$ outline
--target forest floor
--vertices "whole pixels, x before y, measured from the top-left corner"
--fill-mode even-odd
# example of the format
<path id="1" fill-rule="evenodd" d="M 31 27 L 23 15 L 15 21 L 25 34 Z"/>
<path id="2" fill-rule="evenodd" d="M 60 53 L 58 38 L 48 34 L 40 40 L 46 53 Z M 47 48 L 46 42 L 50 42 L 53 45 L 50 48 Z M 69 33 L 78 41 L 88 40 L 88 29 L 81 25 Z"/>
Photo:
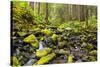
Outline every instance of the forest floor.
<path id="1" fill-rule="evenodd" d="M 16 29 L 17 30 L 12 31 L 12 38 L 11 36 L 12 42 L 12 56 L 14 65 L 31 65 L 48 64 L 55 64 L 68 63 L 85 62 L 90 62 L 97 61 L 97 32 L 88 30 L 86 29 L 78 29 L 64 28 L 60 28 L 56 26 L 52 26 L 48 25 L 46 26 L 40 25 L 36 25 L 38 26 L 34 26 L 35 28 L 31 30 L 20 30 L 20 31 Z"/>

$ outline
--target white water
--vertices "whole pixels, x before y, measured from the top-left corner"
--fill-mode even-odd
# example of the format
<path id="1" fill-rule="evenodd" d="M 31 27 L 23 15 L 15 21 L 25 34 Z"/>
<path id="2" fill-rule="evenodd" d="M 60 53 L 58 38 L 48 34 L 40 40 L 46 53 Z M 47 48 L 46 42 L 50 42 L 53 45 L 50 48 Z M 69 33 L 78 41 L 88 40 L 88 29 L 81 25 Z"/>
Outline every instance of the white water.
<path id="1" fill-rule="evenodd" d="M 40 42 L 39 45 L 39 49 L 42 49 L 43 47 L 43 42 Z"/>

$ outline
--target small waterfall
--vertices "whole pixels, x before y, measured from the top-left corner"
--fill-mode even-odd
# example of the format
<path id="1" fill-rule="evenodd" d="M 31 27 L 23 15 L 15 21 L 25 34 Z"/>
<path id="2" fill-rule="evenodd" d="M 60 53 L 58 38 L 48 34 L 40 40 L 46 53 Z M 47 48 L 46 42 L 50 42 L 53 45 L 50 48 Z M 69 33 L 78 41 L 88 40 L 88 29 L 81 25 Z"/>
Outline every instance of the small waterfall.
<path id="1" fill-rule="evenodd" d="M 44 44 L 44 42 L 40 42 L 39 45 L 39 49 L 42 49 Z"/>

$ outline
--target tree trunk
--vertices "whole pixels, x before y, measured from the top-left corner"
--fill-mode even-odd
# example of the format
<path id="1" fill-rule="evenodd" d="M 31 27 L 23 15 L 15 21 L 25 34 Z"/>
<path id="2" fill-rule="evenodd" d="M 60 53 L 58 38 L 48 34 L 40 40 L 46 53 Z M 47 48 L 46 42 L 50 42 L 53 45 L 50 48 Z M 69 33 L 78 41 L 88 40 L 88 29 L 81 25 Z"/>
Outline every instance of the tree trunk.
<path id="1" fill-rule="evenodd" d="M 40 1 L 38 4 L 38 15 L 40 15 Z"/>
<path id="2" fill-rule="evenodd" d="M 46 14 L 45 19 L 47 23 L 48 21 L 48 3 L 46 3 Z"/>
<path id="3" fill-rule="evenodd" d="M 34 2 L 30 2 L 29 4 L 32 8 L 34 12 Z"/>
<path id="4" fill-rule="evenodd" d="M 88 26 L 88 7 L 86 5 L 86 29 Z"/>

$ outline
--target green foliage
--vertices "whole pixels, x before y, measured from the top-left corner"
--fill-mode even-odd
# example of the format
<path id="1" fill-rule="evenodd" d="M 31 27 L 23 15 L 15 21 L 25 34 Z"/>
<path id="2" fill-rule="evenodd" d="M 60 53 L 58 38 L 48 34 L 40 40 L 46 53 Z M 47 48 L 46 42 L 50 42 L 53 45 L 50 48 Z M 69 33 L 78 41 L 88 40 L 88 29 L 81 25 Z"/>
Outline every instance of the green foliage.
<path id="1" fill-rule="evenodd" d="M 89 18 L 88 23 L 88 29 L 91 30 L 96 31 L 97 29 L 97 20 L 95 16 L 93 16 Z"/>
<path id="2" fill-rule="evenodd" d="M 55 57 L 57 55 L 55 53 L 51 53 L 51 54 L 46 55 L 48 56 L 41 57 L 39 61 L 37 61 L 37 64 L 43 64 L 47 63 Z"/>
<path id="3" fill-rule="evenodd" d="M 51 52 L 51 48 L 44 48 L 36 51 L 36 55 L 37 57 L 41 57 L 45 56 L 49 53 Z"/>
<path id="4" fill-rule="evenodd" d="M 13 12 L 12 16 L 13 14 L 13 21 L 16 22 L 20 22 L 24 23 L 27 22 L 25 23 L 33 22 L 33 16 L 31 7 L 28 5 L 28 2 L 25 2 L 13 1 L 13 7 L 12 8 Z"/>
<path id="5" fill-rule="evenodd" d="M 70 22 L 66 22 L 59 26 L 61 28 L 77 28 L 82 27 L 82 23 L 78 21 L 68 21 Z"/>
<path id="6" fill-rule="evenodd" d="M 80 22 L 80 21 L 69 21 L 69 22 L 66 22 L 60 25 L 59 28 L 65 28 L 69 30 L 73 30 L 74 32 L 79 32 L 83 30 L 91 30 L 91 31 L 96 31 L 97 30 L 97 20 L 96 19 L 95 16 L 89 18 L 89 20 L 88 20 L 88 25 L 86 26 L 86 24 L 87 22 Z M 87 28 L 86 28 L 87 27 Z"/>

